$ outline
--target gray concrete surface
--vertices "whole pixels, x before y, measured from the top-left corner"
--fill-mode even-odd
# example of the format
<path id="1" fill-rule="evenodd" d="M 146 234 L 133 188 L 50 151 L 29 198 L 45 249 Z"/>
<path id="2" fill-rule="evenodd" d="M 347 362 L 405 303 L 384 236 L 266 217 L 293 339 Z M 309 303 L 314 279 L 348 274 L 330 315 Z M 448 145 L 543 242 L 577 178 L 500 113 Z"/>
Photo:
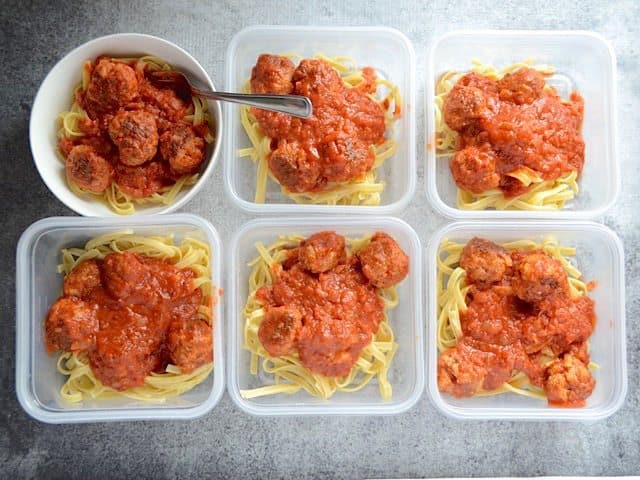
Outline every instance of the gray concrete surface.
<path id="1" fill-rule="evenodd" d="M 118 478 L 237 477 L 280 478 L 511 475 L 615 475 L 640 473 L 640 336 L 639 319 L 640 249 L 640 183 L 637 154 L 640 150 L 639 45 L 640 2 L 629 0 L 614 1 L 578 0 L 517 3 L 475 0 L 422 2 L 405 1 L 277 2 L 238 1 L 212 2 L 35 2 L 23 0 L 0 2 L 0 122 L 1 148 L 0 200 L 2 225 L 0 229 L 0 360 L 0 478 Z M 408 413 L 394 417 L 302 418 L 254 418 L 241 413 L 226 395 L 212 414 L 192 422 L 156 422 L 55 426 L 32 421 L 17 404 L 14 383 L 14 303 L 15 247 L 18 236 L 31 222 L 50 215 L 72 215 L 46 188 L 34 168 L 28 145 L 28 119 L 35 92 L 49 69 L 68 51 L 91 38 L 110 33 L 135 31 L 162 36 L 188 49 L 208 70 L 217 84 L 222 84 L 224 54 L 228 41 L 242 27 L 254 24 L 385 25 L 403 30 L 415 45 L 421 79 L 428 45 L 436 36 L 457 28 L 585 29 L 600 32 L 612 42 L 618 55 L 619 127 L 618 155 L 623 171 L 622 195 L 603 221 L 622 236 L 626 252 L 629 391 L 624 409 L 607 420 L 590 425 L 566 423 L 457 422 L 445 418 L 434 409 L 426 395 Z M 218 168 L 206 188 L 184 210 L 209 218 L 220 231 L 225 242 L 248 217 L 233 207 L 222 191 L 222 168 Z M 400 216 L 413 225 L 423 239 L 446 222 L 430 209 L 423 194 L 422 157 L 419 153 L 419 184 L 414 200 Z M 422 110 L 418 118 L 418 146 L 424 143 Z"/>

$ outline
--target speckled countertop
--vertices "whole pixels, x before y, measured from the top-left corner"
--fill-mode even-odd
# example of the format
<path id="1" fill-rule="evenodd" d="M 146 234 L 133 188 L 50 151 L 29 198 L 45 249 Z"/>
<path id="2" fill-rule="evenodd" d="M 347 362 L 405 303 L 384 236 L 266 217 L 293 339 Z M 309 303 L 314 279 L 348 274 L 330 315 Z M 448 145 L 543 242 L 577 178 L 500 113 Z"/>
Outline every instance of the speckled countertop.
<path id="1" fill-rule="evenodd" d="M 640 258 L 637 253 L 640 248 L 640 182 L 637 154 L 640 149 L 640 86 L 639 45 L 640 2 L 584 0 L 531 2 L 451 1 L 250 2 L 246 1 L 200 2 L 55 2 L 4 1 L 0 9 L 0 54 L 2 69 L 0 95 L 0 203 L 3 207 L 0 234 L 0 289 L 2 313 L 0 317 L 1 400 L 0 417 L 0 478 L 97 478 L 110 477 L 167 478 L 205 476 L 283 478 L 508 475 L 615 475 L 640 473 L 640 330 L 636 324 L 640 314 Z M 564 423 L 457 422 L 436 412 L 425 393 L 416 406 L 403 415 L 384 417 L 253 418 L 238 410 L 226 394 L 211 414 L 191 422 L 143 422 L 56 426 L 39 423 L 26 416 L 16 401 L 14 381 L 15 247 L 19 235 L 31 222 L 47 216 L 72 214 L 45 188 L 34 167 L 28 145 L 28 122 L 31 105 L 39 84 L 55 62 L 74 47 L 97 36 L 117 32 L 142 32 L 164 37 L 187 49 L 202 63 L 217 85 L 223 83 L 224 55 L 229 40 L 241 28 L 254 24 L 385 25 L 400 29 L 414 42 L 418 64 L 418 99 L 423 95 L 422 78 L 427 46 L 437 36 L 453 29 L 474 28 L 526 29 L 581 29 L 598 31 L 612 42 L 618 59 L 618 157 L 623 173 L 620 199 L 602 220 L 622 237 L 626 251 L 627 331 L 629 392 L 624 407 L 612 417 L 594 424 Z M 212 220 L 226 243 L 236 229 L 251 217 L 237 210 L 223 193 L 220 163 L 209 183 L 184 210 Z M 408 208 L 400 214 L 425 239 L 446 222 L 428 206 L 423 189 L 422 154 L 418 148 L 418 189 Z M 422 109 L 418 110 L 418 146 L 424 142 Z"/>

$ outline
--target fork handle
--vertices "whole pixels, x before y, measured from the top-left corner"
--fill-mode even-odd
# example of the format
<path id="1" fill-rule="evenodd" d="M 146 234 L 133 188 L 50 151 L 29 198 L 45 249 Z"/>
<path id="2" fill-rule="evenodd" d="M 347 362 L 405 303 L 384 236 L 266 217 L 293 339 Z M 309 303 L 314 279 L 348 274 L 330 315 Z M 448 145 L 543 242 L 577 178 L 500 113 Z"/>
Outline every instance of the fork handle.
<path id="1" fill-rule="evenodd" d="M 195 93 L 213 99 L 226 101 L 234 103 L 246 105 L 262 109 L 283 113 L 302 118 L 309 118 L 312 114 L 312 105 L 310 100 L 306 96 L 290 95 L 264 94 L 249 94 L 222 92 L 217 91 L 212 92 L 193 89 Z"/>

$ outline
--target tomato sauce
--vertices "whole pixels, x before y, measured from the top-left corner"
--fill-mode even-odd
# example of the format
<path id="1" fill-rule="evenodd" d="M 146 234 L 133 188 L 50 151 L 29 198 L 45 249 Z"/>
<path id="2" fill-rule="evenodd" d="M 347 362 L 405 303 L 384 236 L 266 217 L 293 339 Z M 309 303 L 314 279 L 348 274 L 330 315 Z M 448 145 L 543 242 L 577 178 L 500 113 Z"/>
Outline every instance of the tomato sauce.
<path id="1" fill-rule="evenodd" d="M 525 192 L 530 188 L 508 174 L 526 166 L 545 180 L 553 180 L 572 171 L 581 172 L 584 164 L 584 142 L 580 131 L 583 119 L 584 103 L 582 98 L 576 91 L 571 94 L 569 101 L 564 101 L 553 88 L 546 88 L 543 74 L 529 68 L 521 68 L 497 81 L 475 73 L 469 73 L 459 80 L 446 98 L 444 106 L 444 117 L 448 126 L 459 133 L 457 151 L 451 162 L 452 173 L 458 186 L 475 194 L 494 188 L 500 188 L 508 198 Z"/>
<path id="2" fill-rule="evenodd" d="M 258 300 L 266 307 L 266 317 L 260 327 L 259 336 L 264 347 L 273 357 L 297 352 L 303 364 L 313 372 L 330 377 L 340 377 L 348 375 L 362 351 L 371 341 L 384 317 L 384 305 L 378 290 L 363 271 L 368 257 L 358 254 L 346 256 L 344 239 L 333 232 L 321 232 L 308 238 L 300 247 L 290 250 L 288 260 L 281 265 L 275 265 L 273 270 L 276 278 L 272 286 L 260 288 L 257 293 Z M 398 271 L 388 266 L 405 261 L 398 255 L 391 256 L 381 253 L 376 260 L 387 265 L 385 271 Z M 369 245 L 359 252 L 376 248 L 376 244 L 384 234 L 376 234 Z M 309 261 L 316 256 L 309 251 L 322 252 L 323 257 L 317 261 Z M 402 280 L 407 273 L 405 268 L 403 275 L 393 277 L 392 284 Z M 323 259 L 327 257 L 332 258 L 330 266 Z M 384 236 L 384 242 L 389 241 L 390 237 Z M 315 271 L 308 270 L 310 265 Z"/>
<path id="3" fill-rule="evenodd" d="M 76 92 L 75 102 L 86 112 L 87 117 L 78 121 L 78 128 L 85 136 L 74 138 L 60 138 L 59 147 L 65 159 L 67 177 L 81 188 L 97 193 L 103 193 L 107 185 L 114 181 L 124 193 L 134 198 L 145 198 L 175 183 L 181 176 L 197 172 L 205 158 L 205 136 L 209 130 L 206 123 L 194 127 L 191 122 L 184 119 L 190 105 L 182 99 L 171 88 L 158 88 L 149 81 L 147 66 L 140 62 L 125 63 L 103 55 L 92 62 L 84 65 L 85 74 L 89 79 L 88 86 Z M 93 151 L 71 152 L 78 145 L 90 146 Z"/>
<path id="4" fill-rule="evenodd" d="M 292 192 L 308 192 L 321 191 L 328 182 L 346 182 L 360 178 L 373 167 L 375 155 L 371 147 L 383 143 L 385 139 L 385 117 L 381 106 L 370 97 L 376 90 L 376 75 L 374 70 L 368 67 L 363 69 L 363 81 L 354 88 L 347 87 L 337 72 L 327 62 L 317 59 L 303 59 L 297 67 L 286 57 L 262 54 L 252 71 L 251 85 L 253 93 L 272 93 L 305 95 L 311 100 L 313 107 L 313 116 L 307 119 L 294 118 L 287 115 L 256 109 L 251 109 L 264 133 L 271 138 L 271 153 L 269 159 L 269 167 L 280 183 Z"/>
<path id="5" fill-rule="evenodd" d="M 210 324 L 198 318 L 198 309 L 203 299 L 202 291 L 194 286 L 195 272 L 187 268 L 181 269 L 161 260 L 127 252 L 110 254 L 102 261 L 89 260 L 77 267 L 65 279 L 64 295 L 53 305 L 45 322 L 47 347 L 49 351 L 61 350 L 87 353 L 93 373 L 104 384 L 120 391 L 142 385 L 146 376 L 152 372 L 163 372 L 168 363 L 174 363 L 187 372 L 212 361 L 212 337 Z"/>
<path id="6" fill-rule="evenodd" d="M 538 286 L 552 284 L 558 275 L 563 275 L 566 283 L 566 273 L 557 271 L 558 261 L 541 251 L 525 252 L 514 251 L 508 256 L 503 248 L 485 240 L 474 238 L 464 248 L 460 266 L 471 272 L 477 272 L 482 265 L 487 267 L 486 271 L 494 272 L 499 264 L 506 265 L 501 276 L 483 277 L 481 282 L 477 281 L 478 275 L 466 278 L 470 288 L 466 296 L 467 309 L 459 314 L 463 335 L 457 346 L 442 353 L 438 363 L 438 382 L 440 390 L 459 397 L 471 396 L 482 390 L 494 390 L 509 380 L 514 371 L 525 372 L 532 384 L 544 389 L 550 404 L 575 406 L 582 405 L 593 389 L 595 383 L 587 367 L 589 360 L 587 341 L 593 331 L 596 319 L 593 300 L 585 296 L 571 297 L 568 288 L 556 287 L 541 298 L 531 294 L 539 291 Z M 531 272 L 523 268 L 532 258 L 536 268 Z"/>

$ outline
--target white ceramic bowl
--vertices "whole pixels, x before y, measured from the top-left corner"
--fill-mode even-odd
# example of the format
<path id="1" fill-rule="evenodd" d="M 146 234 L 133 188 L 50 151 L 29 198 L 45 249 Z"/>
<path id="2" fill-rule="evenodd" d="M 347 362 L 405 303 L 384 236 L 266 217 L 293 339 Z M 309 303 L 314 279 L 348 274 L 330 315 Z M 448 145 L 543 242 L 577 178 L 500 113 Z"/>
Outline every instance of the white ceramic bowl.
<path id="1" fill-rule="evenodd" d="M 139 56 L 145 54 L 159 56 L 179 70 L 189 74 L 215 91 L 213 83 L 204 68 L 187 52 L 171 42 L 149 35 L 130 33 L 124 33 L 101 37 L 90 41 L 78 47 L 69 53 L 56 64 L 43 81 L 33 103 L 30 121 L 30 144 L 33 157 L 37 168 L 46 185 L 60 201 L 79 214 L 87 216 L 110 216 L 117 215 L 107 205 L 88 195 L 80 196 L 71 191 L 67 183 L 61 155 L 57 150 L 58 115 L 71 107 L 73 89 L 81 80 L 83 62 L 103 54 L 118 56 Z M 215 143 L 207 147 L 205 166 L 197 183 L 181 191 L 171 205 L 152 204 L 146 205 L 136 205 L 135 215 L 146 215 L 172 212 L 186 204 L 196 193 L 208 179 L 212 172 L 219 154 L 222 135 L 222 118 L 220 104 L 209 100 L 209 108 L 215 124 Z"/>

